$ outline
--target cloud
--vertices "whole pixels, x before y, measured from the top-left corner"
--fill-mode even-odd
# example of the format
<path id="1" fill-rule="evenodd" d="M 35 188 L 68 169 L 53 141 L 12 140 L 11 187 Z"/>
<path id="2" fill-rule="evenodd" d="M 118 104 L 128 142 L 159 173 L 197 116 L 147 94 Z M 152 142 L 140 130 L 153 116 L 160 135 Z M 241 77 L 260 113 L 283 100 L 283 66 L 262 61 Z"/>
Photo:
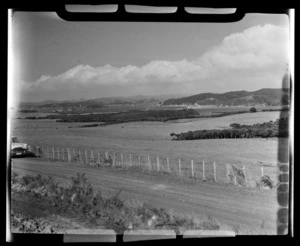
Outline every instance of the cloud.
<path id="1" fill-rule="evenodd" d="M 197 59 L 190 61 L 184 59 L 177 61 L 172 61 L 160 60 L 152 61 L 145 65 L 140 67 L 129 65 L 121 67 L 115 67 L 108 65 L 101 67 L 92 67 L 88 65 L 79 65 L 57 76 L 48 76 L 44 75 L 36 81 L 32 82 L 26 89 L 31 91 L 40 90 L 51 91 L 67 89 L 84 89 L 91 88 L 96 85 L 108 86 L 125 85 L 146 85 L 177 84 L 191 82 L 196 82 L 216 76 L 220 76 L 224 73 L 232 72 L 242 70 L 269 69 L 273 67 L 286 65 L 288 57 L 288 30 L 282 27 L 268 24 L 263 26 L 257 26 L 251 27 L 239 33 L 234 33 L 225 37 L 219 45 L 214 47 L 203 54 Z"/>
<path id="2" fill-rule="evenodd" d="M 263 26 L 255 26 L 247 29 L 240 33 L 235 33 L 225 37 L 220 45 L 207 52 L 198 59 L 197 63 L 205 65 L 207 69 L 213 67 L 219 70 L 239 69 L 256 68 L 262 68 L 274 65 L 285 64 L 288 58 L 288 30 L 282 27 L 281 27 L 268 24 Z"/>

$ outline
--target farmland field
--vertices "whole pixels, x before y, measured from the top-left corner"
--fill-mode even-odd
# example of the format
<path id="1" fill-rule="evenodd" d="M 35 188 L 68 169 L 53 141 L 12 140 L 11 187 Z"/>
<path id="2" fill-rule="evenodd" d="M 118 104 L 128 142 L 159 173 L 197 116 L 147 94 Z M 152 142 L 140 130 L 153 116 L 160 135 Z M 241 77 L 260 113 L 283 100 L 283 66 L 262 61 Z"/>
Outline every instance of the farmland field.
<path id="1" fill-rule="evenodd" d="M 12 134 L 19 137 L 23 141 L 33 145 L 63 147 L 68 148 L 91 149 L 102 151 L 112 151 L 144 155 L 156 155 L 162 157 L 168 156 L 175 158 L 214 161 L 218 163 L 240 163 L 251 165 L 260 162 L 270 165 L 276 165 L 278 140 L 276 139 L 221 139 L 199 140 L 185 141 L 183 142 L 171 141 L 170 133 L 174 132 L 177 133 L 193 130 L 210 129 L 220 129 L 229 127 L 230 123 L 248 124 L 261 123 L 278 119 L 280 112 L 259 112 L 254 114 L 250 113 L 227 116 L 219 118 L 190 119 L 186 119 L 164 122 L 136 122 L 111 125 L 103 127 L 81 128 L 76 128 L 83 123 L 58 123 L 52 120 L 33 120 L 15 119 L 13 123 Z"/>

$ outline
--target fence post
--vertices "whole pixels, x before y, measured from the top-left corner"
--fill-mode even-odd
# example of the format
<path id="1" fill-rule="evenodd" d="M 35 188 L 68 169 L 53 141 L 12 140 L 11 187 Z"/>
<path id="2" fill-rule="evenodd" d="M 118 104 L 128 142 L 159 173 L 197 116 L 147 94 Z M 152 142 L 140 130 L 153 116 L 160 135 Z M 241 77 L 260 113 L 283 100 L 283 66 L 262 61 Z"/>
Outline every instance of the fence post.
<path id="1" fill-rule="evenodd" d="M 227 183 L 229 183 L 229 164 L 226 164 L 226 173 L 227 179 Z"/>
<path id="2" fill-rule="evenodd" d="M 53 157 L 53 161 L 55 158 L 54 147 L 52 147 Z"/>
<path id="3" fill-rule="evenodd" d="M 85 154 L 86 164 L 88 164 L 87 153 L 86 149 L 85 151 Z"/>
<path id="4" fill-rule="evenodd" d="M 91 150 L 91 159 L 93 163 L 94 161 L 94 159 L 93 150 Z"/>
<path id="5" fill-rule="evenodd" d="M 194 177 L 194 164 L 192 159 L 191 161 L 191 165 L 192 177 Z"/>
<path id="6" fill-rule="evenodd" d="M 72 149 L 69 150 L 70 158 L 70 163 L 72 160 Z"/>
<path id="7" fill-rule="evenodd" d="M 123 154 L 121 152 L 121 165 L 123 169 Z"/>
<path id="8" fill-rule="evenodd" d="M 49 147 L 47 145 L 47 158 L 50 159 Z"/>
<path id="9" fill-rule="evenodd" d="M 169 162 L 169 158 L 167 156 L 167 165 L 168 171 L 170 174 L 170 167 Z"/>
<path id="10" fill-rule="evenodd" d="M 59 159 L 59 148 L 57 148 L 57 149 L 58 161 Z"/>
<path id="11" fill-rule="evenodd" d="M 217 182 L 216 173 L 216 165 L 214 161 L 213 165 L 214 171 L 214 181 Z"/>
<path id="12" fill-rule="evenodd" d="M 245 186 L 247 184 L 246 181 L 246 168 L 244 164 L 243 168 L 243 172 L 244 176 Z"/>
<path id="13" fill-rule="evenodd" d="M 100 165 L 100 155 L 99 151 L 97 151 L 98 158 L 98 162 Z"/>
<path id="14" fill-rule="evenodd" d="M 264 175 L 264 170 L 262 165 L 261 170 L 261 177 L 265 176 Z"/>
<path id="15" fill-rule="evenodd" d="M 148 154 L 148 165 L 149 169 L 152 169 L 150 160 L 150 156 Z"/>
<path id="16" fill-rule="evenodd" d="M 159 157 L 155 158 L 157 159 L 157 171 L 160 171 L 160 168 Z"/>
<path id="17" fill-rule="evenodd" d="M 204 161 L 202 162 L 203 166 L 203 181 L 207 180 L 206 179 L 205 174 L 205 162 Z"/>
<path id="18" fill-rule="evenodd" d="M 115 164 L 115 153 L 113 151 L 113 161 L 112 165 L 114 168 Z"/>
<path id="19" fill-rule="evenodd" d="M 181 175 L 181 161 L 179 157 L 179 175 Z"/>
<path id="20" fill-rule="evenodd" d="M 105 158 L 108 159 L 108 152 L 106 150 L 105 154 Z"/>
<path id="21" fill-rule="evenodd" d="M 138 157 L 138 164 L 140 167 L 141 163 L 141 159 L 139 155 Z"/>
<path id="22" fill-rule="evenodd" d="M 71 161 L 69 149 L 67 149 L 68 157 L 68 162 L 70 162 Z"/>
<path id="23" fill-rule="evenodd" d="M 130 166 L 132 166 L 132 164 L 131 153 L 129 156 L 130 160 L 129 164 L 130 162 Z"/>
<path id="24" fill-rule="evenodd" d="M 62 159 L 64 162 L 64 148 L 62 148 Z"/>

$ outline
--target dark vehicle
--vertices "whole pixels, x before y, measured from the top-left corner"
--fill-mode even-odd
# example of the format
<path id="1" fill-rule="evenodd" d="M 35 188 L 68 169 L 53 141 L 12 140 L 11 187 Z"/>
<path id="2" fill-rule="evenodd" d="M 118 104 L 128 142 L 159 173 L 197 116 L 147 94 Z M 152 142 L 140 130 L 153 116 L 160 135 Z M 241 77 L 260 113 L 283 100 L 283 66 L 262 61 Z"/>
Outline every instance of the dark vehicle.
<path id="1" fill-rule="evenodd" d="M 35 154 L 31 152 L 27 149 L 21 148 L 22 147 L 18 147 L 11 150 L 11 156 L 12 158 L 27 157 L 35 157 Z"/>

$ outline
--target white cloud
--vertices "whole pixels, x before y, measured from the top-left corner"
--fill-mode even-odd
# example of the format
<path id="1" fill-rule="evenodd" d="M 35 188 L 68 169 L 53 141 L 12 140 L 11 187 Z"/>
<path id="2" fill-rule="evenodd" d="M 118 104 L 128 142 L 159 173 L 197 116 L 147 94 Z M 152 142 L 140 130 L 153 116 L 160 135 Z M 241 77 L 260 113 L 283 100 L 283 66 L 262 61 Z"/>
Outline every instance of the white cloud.
<path id="1" fill-rule="evenodd" d="M 213 67 L 219 70 L 256 68 L 262 68 L 279 64 L 286 64 L 288 57 L 288 30 L 282 27 L 281 27 L 268 24 L 263 26 L 255 26 L 247 29 L 240 33 L 235 33 L 225 37 L 220 45 L 207 52 L 196 61 L 200 64 L 205 64 L 206 68 Z"/>
<path id="2" fill-rule="evenodd" d="M 79 65 L 57 76 L 43 76 L 36 81 L 31 83 L 29 90 L 32 91 L 46 90 L 51 91 L 76 88 L 88 88 L 97 85 L 127 85 L 168 84 L 177 84 L 189 82 L 196 82 L 216 76 L 222 76 L 222 73 L 240 70 L 270 69 L 273 66 L 283 66 L 287 61 L 287 48 L 288 34 L 285 28 L 268 24 L 263 26 L 255 26 L 247 29 L 239 33 L 235 33 L 225 37 L 220 45 L 215 47 L 203 54 L 198 59 L 191 61 L 184 60 L 174 61 L 166 61 L 160 60 L 152 61 L 145 65 L 140 67 L 130 65 L 118 68 L 109 65 L 94 68 L 87 65 Z"/>

